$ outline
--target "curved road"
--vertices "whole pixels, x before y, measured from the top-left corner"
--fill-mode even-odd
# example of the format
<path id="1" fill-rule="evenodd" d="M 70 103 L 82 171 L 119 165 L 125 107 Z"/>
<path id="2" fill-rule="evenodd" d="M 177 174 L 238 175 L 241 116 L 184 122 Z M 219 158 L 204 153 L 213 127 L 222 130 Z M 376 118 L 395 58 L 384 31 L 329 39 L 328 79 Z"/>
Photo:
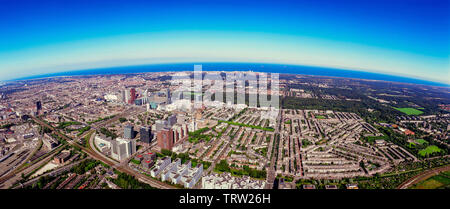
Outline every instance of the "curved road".
<path id="1" fill-rule="evenodd" d="M 62 134 L 53 127 L 37 118 L 33 117 L 32 118 L 33 120 L 42 125 L 47 127 L 52 130 L 56 134 L 67 141 L 70 144 L 79 148 L 89 155 L 90 156 L 95 159 L 103 162 L 108 165 L 112 167 L 114 167 L 119 171 L 127 174 L 133 176 L 143 182 L 148 184 L 153 187 L 165 189 L 171 189 L 176 187 L 174 187 L 166 184 L 157 180 L 150 178 L 145 175 L 138 173 L 131 169 L 125 166 L 116 166 L 117 163 L 108 158 L 105 157 L 92 150 L 92 147 L 89 149 L 78 144 L 77 143 L 66 136 Z"/>

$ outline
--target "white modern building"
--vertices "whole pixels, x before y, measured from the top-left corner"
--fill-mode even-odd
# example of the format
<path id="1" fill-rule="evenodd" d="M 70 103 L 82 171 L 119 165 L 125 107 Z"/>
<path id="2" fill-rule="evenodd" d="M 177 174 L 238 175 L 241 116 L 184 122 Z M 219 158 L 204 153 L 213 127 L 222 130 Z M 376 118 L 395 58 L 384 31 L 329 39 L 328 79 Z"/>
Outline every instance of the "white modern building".
<path id="1" fill-rule="evenodd" d="M 161 173 L 161 181 L 169 181 L 175 184 L 179 184 L 184 185 L 185 188 L 193 188 L 198 181 L 199 181 L 202 176 L 203 172 L 203 164 L 197 164 L 197 166 L 193 168 L 191 166 L 191 161 L 187 161 L 187 162 L 181 165 L 181 159 L 176 159 L 174 162 L 170 163 L 170 157 L 165 157 L 159 161 L 153 170 L 151 170 L 151 176 L 154 177 Z"/>
<path id="2" fill-rule="evenodd" d="M 105 100 L 109 102 L 118 102 L 119 100 L 118 96 L 114 94 L 106 94 L 104 97 Z"/>
<path id="3" fill-rule="evenodd" d="M 112 140 L 111 143 L 111 154 L 112 158 L 117 160 L 121 161 L 129 157 L 136 152 L 136 144 L 135 140 L 130 139 L 118 138 L 116 140 Z"/>
<path id="4" fill-rule="evenodd" d="M 104 151 L 107 149 L 111 149 L 111 145 L 112 139 L 111 137 L 105 137 L 107 136 L 97 134 L 94 138 L 94 143 L 99 149 L 99 150 L 103 152 Z"/>
<path id="5" fill-rule="evenodd" d="M 202 188 L 205 189 L 264 189 L 265 185 L 265 181 L 263 180 L 254 180 L 247 176 L 241 177 L 233 177 L 230 173 L 226 173 L 220 174 L 215 173 L 203 177 L 202 180 Z"/>
<path id="6" fill-rule="evenodd" d="M 193 168 L 190 168 L 188 174 L 182 176 L 181 180 L 184 184 L 184 187 L 187 188 L 193 188 L 200 179 L 202 177 L 203 171 L 203 165 L 201 164 L 197 164 L 197 166 Z"/>
<path id="7" fill-rule="evenodd" d="M 181 166 L 181 159 L 177 158 L 176 160 L 167 166 L 166 167 L 162 173 L 161 176 L 161 180 L 164 181 L 168 181 L 171 173 L 177 171 L 177 168 L 180 164 Z"/>
<path id="8" fill-rule="evenodd" d="M 163 158 L 159 160 L 156 164 L 154 169 L 152 169 L 150 173 L 152 177 L 156 177 L 158 175 L 170 164 L 171 164 L 171 158 L 166 156 L 166 157 Z"/>

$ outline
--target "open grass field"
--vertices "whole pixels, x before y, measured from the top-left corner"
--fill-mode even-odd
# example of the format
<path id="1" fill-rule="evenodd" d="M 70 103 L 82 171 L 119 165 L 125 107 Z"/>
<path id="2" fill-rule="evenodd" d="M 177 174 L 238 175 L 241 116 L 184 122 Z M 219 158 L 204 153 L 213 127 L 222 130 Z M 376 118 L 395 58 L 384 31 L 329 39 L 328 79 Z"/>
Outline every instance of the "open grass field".
<path id="1" fill-rule="evenodd" d="M 408 115 L 419 115 L 423 113 L 423 112 L 417 109 L 413 108 L 395 108 L 395 107 L 393 108 Z"/>
<path id="2" fill-rule="evenodd" d="M 450 172 L 450 171 L 445 171 L 447 172 L 442 172 L 438 175 L 433 176 L 421 182 L 420 182 L 412 187 L 414 189 L 430 189 L 445 188 L 450 186 L 450 176 L 448 175 Z"/>
<path id="3" fill-rule="evenodd" d="M 426 148 L 419 151 L 419 153 L 421 156 L 425 156 L 429 154 L 431 154 L 437 152 L 441 152 L 442 150 L 438 147 L 436 145 L 432 145 L 427 147 Z"/>
<path id="4" fill-rule="evenodd" d="M 395 108 L 395 107 L 393 108 L 408 115 L 419 115 L 423 113 L 423 112 L 414 108 Z"/>
<path id="5" fill-rule="evenodd" d="M 428 144 L 428 141 L 427 141 L 423 139 L 417 139 L 413 141 L 411 141 L 409 142 L 408 147 L 411 148 L 412 148 L 419 144 L 420 145 Z"/>
<path id="6" fill-rule="evenodd" d="M 450 179 L 449 177 L 442 174 L 432 177 L 435 178 L 433 179 L 440 182 L 444 184 L 445 185 L 450 185 Z"/>
<path id="7" fill-rule="evenodd" d="M 442 183 L 431 178 L 429 179 L 428 179 L 424 181 L 413 187 L 415 189 L 435 189 L 440 187 L 444 185 Z"/>
<path id="8" fill-rule="evenodd" d="M 381 139 L 386 140 L 389 138 L 386 136 L 368 136 L 363 138 L 368 142 L 371 143 L 375 142 L 375 140 Z"/>
<path id="9" fill-rule="evenodd" d="M 315 117 L 318 119 L 326 119 L 326 117 L 322 115 L 316 115 Z"/>
<path id="10" fill-rule="evenodd" d="M 444 175 L 448 177 L 449 179 L 450 177 L 450 169 L 449 171 L 445 171 L 440 174 Z"/>

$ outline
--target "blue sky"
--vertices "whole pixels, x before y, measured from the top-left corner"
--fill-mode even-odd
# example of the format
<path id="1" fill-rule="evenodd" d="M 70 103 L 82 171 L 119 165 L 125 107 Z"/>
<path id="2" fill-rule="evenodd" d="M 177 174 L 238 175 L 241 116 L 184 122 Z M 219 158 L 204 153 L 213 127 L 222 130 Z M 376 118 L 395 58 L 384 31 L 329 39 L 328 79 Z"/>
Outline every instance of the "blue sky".
<path id="1" fill-rule="evenodd" d="M 84 1 L 42 1 L 0 0 L 0 80 L 7 80 L 27 76 L 79 69 L 156 63 L 225 61 L 282 63 L 342 68 L 399 75 L 441 82 L 450 83 L 449 52 L 450 48 L 449 1 L 428 0 L 366 1 L 333 0 L 301 1 L 236 1 L 232 0 L 202 1 Z"/>

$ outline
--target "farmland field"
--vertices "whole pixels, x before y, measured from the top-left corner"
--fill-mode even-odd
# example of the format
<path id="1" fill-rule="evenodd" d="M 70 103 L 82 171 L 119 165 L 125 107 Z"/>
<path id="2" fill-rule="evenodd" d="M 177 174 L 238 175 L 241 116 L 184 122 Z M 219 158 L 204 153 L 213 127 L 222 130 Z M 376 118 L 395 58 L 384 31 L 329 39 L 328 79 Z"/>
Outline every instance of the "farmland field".
<path id="1" fill-rule="evenodd" d="M 419 115 L 423 113 L 423 112 L 414 108 L 395 108 L 395 107 L 393 108 L 408 115 Z"/>
<path id="2" fill-rule="evenodd" d="M 417 185 L 418 186 L 412 187 L 415 189 L 433 189 L 438 188 L 444 185 L 444 184 L 440 183 L 442 182 L 437 181 L 432 178 L 428 179 L 427 180 L 422 182 Z"/>
<path id="3" fill-rule="evenodd" d="M 448 173 L 448 171 L 446 172 L 442 172 L 439 174 L 431 177 L 421 182 L 420 182 L 412 187 L 414 189 L 431 189 L 444 188 L 450 186 L 450 178 L 447 173 Z"/>

